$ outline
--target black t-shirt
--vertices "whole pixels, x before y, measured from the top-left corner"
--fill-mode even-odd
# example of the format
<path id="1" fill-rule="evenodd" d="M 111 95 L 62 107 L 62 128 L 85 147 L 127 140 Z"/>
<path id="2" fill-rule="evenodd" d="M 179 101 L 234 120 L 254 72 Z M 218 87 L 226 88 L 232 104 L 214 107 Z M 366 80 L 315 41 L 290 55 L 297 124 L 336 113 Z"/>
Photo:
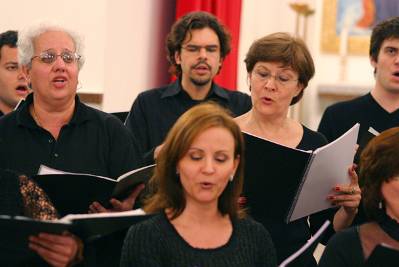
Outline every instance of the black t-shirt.
<path id="1" fill-rule="evenodd" d="M 133 104 L 125 123 L 128 128 L 132 133 L 139 144 L 141 149 L 141 154 L 145 164 L 149 164 L 153 163 L 153 152 L 154 148 L 162 143 L 170 129 L 179 117 L 186 111 L 192 107 L 202 102 L 209 101 L 213 101 L 217 103 L 231 111 L 233 116 L 238 116 L 248 111 L 251 107 L 251 100 L 248 95 L 240 92 L 224 89 L 213 83 L 209 93 L 205 99 L 200 101 L 192 99 L 182 88 L 178 79 L 177 81 L 164 87 L 152 89 L 139 94 Z"/>
<path id="2" fill-rule="evenodd" d="M 321 133 L 326 136 L 329 142 L 333 141 L 347 131 L 356 123 L 360 123 L 358 142 L 362 140 L 370 127 L 379 132 L 395 127 L 399 126 L 399 109 L 390 113 L 381 107 L 372 96 L 370 93 L 366 94 L 366 95 L 347 101 L 337 103 L 330 106 L 326 109 L 322 117 L 318 130 Z M 361 224 L 367 221 L 367 218 L 362 203 L 359 206 L 359 211 L 355 219 L 353 224 Z"/>
<path id="3" fill-rule="evenodd" d="M 360 123 L 359 138 L 360 141 L 364 133 L 368 131 L 369 127 L 371 127 L 379 132 L 386 130 L 393 127 L 399 126 L 399 109 L 390 113 L 381 107 L 372 96 L 370 93 L 366 94 L 366 95 L 347 101 L 334 104 L 328 107 L 323 114 L 318 130 L 321 133 L 326 137 L 329 142 L 333 141 L 347 131 L 356 123 Z"/>

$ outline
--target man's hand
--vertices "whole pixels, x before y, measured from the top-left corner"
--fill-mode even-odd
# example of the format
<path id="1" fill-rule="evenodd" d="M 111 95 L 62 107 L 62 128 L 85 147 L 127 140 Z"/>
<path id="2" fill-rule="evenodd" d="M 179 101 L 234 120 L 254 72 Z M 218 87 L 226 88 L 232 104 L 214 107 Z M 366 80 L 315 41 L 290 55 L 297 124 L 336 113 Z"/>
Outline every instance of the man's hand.
<path id="1" fill-rule="evenodd" d="M 60 235 L 44 233 L 39 233 L 39 236 L 29 236 L 29 248 L 36 252 L 39 255 L 49 264 L 57 267 L 70 266 L 71 263 L 75 261 L 79 253 L 78 252 L 82 250 L 83 246 L 81 242 L 71 235 L 67 233 Z"/>
<path id="2" fill-rule="evenodd" d="M 133 191 L 129 194 L 129 196 L 122 201 L 120 201 L 114 198 L 110 199 L 110 204 L 111 202 L 112 207 L 111 209 L 107 209 L 102 206 L 99 202 L 93 202 L 89 207 L 89 213 L 95 213 L 114 212 L 118 212 L 132 210 L 136 199 L 143 189 L 144 189 L 145 185 L 143 184 L 139 184 L 141 185 L 136 186 Z"/>

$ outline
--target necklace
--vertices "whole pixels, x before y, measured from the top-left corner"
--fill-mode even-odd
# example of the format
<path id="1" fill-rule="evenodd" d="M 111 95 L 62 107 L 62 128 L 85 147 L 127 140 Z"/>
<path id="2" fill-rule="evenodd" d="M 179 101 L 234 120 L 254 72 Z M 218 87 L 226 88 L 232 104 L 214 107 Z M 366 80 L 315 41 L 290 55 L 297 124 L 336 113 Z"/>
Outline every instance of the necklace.
<path id="1" fill-rule="evenodd" d="M 42 127 L 42 125 L 35 111 L 35 108 L 33 103 L 31 110 L 31 114 L 34 120 L 39 127 Z"/>

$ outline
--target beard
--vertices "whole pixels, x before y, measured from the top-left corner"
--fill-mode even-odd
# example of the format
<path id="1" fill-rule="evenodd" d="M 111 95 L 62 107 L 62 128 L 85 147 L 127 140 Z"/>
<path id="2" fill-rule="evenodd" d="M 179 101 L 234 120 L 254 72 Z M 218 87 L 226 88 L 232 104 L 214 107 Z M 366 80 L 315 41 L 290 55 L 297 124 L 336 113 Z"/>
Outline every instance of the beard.
<path id="1" fill-rule="evenodd" d="M 191 75 L 190 76 L 190 80 L 195 86 L 199 86 L 199 87 L 207 85 L 213 79 L 212 74 L 208 75 L 210 76 L 200 77 L 194 77 L 197 75 L 193 74 Z M 190 68 L 193 70 L 199 66 L 200 65 L 206 65 L 211 74 L 212 72 L 212 67 L 206 62 L 201 60 L 201 61 L 196 64 Z"/>
<path id="2" fill-rule="evenodd" d="M 200 87 L 203 86 L 207 85 L 207 84 L 212 80 L 208 77 L 202 79 L 198 78 L 190 77 L 190 81 L 195 85 Z"/>

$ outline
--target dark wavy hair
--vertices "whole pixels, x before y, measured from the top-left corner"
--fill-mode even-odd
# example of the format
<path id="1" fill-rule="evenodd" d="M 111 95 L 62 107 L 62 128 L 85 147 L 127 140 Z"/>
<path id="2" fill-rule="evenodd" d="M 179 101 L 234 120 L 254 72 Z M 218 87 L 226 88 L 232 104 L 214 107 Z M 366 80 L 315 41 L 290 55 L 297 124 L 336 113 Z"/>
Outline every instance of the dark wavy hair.
<path id="1" fill-rule="evenodd" d="M 226 28 L 218 21 L 216 17 L 209 13 L 201 11 L 192 12 L 185 15 L 176 21 L 173 25 L 170 32 L 167 36 L 166 41 L 167 58 L 172 68 L 171 72 L 177 76 L 177 77 L 181 78 L 182 71 L 180 65 L 176 63 L 175 58 L 175 53 L 181 51 L 182 46 L 183 42 L 188 34 L 191 35 L 191 31 L 198 29 L 209 28 L 213 30 L 217 35 L 219 40 L 220 46 L 220 50 L 221 58 L 224 59 L 229 53 L 231 49 L 231 38 L 230 34 Z"/>
<path id="2" fill-rule="evenodd" d="M 210 128 L 217 127 L 221 127 L 228 130 L 234 138 L 235 145 L 234 152 L 234 157 L 240 159 L 237 169 L 234 175 L 233 181 L 229 182 L 219 198 L 218 204 L 218 208 L 222 215 L 228 214 L 232 218 L 243 217 L 245 214 L 238 204 L 238 199 L 242 191 L 243 186 L 244 144 L 242 133 L 239 127 L 225 109 L 214 103 L 205 103 L 197 105 L 190 109 L 181 116 L 174 125 L 168 134 L 165 143 L 156 160 L 156 168 L 153 176 L 150 180 L 149 185 L 150 196 L 144 202 L 144 210 L 150 213 L 163 211 L 167 209 L 171 210 L 172 219 L 178 217 L 184 210 L 186 205 L 186 201 L 181 182 L 178 174 L 176 174 L 176 168 L 179 162 L 187 152 L 195 138 L 201 133 Z"/>
<path id="3" fill-rule="evenodd" d="M 257 62 L 277 62 L 282 64 L 287 67 L 290 67 L 299 74 L 298 81 L 303 87 L 300 93 L 292 99 L 291 105 L 295 104 L 302 98 L 304 90 L 307 86 L 309 81 L 314 75 L 315 71 L 314 62 L 308 49 L 302 39 L 294 37 L 287 33 L 277 32 L 266 36 L 255 41 L 254 41 L 249 50 L 244 61 L 246 65 L 247 72 L 251 73 L 254 67 Z"/>

